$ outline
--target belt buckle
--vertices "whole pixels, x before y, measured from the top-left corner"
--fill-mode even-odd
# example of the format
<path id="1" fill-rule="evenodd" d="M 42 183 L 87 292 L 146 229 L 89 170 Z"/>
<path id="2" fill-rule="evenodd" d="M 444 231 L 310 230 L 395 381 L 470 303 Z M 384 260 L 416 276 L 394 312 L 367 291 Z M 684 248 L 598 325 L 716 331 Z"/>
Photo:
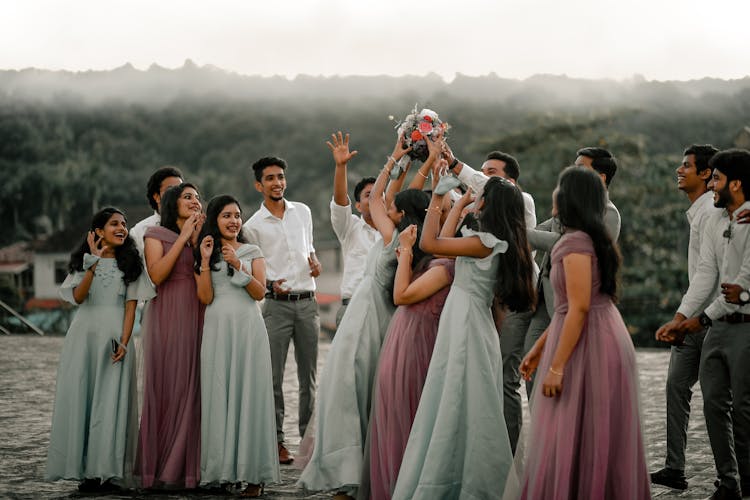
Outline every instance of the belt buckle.
<path id="1" fill-rule="evenodd" d="M 301 293 L 290 293 L 287 295 L 289 301 L 296 301 L 300 300 Z"/>

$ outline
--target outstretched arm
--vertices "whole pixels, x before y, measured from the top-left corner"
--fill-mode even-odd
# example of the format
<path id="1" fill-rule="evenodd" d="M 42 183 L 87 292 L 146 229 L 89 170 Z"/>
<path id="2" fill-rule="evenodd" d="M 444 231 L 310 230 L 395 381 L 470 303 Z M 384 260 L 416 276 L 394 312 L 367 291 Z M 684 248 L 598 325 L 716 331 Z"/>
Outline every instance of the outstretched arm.
<path id="1" fill-rule="evenodd" d="M 386 201 L 384 197 L 384 191 L 392 169 L 397 161 L 411 150 L 402 148 L 403 137 L 399 136 L 393 151 L 377 178 L 370 195 L 369 202 L 371 218 L 374 226 L 379 232 L 383 240 L 384 246 L 390 244 L 395 226 L 392 220 L 388 217 Z"/>
<path id="2" fill-rule="evenodd" d="M 435 255 L 460 256 L 468 256 L 480 258 L 487 257 L 493 249 L 484 246 L 478 236 L 462 237 L 457 238 L 444 236 L 440 236 L 440 220 L 443 195 L 438 195 L 433 191 L 432 198 L 424 221 L 420 243 L 420 247 L 424 252 Z M 433 175 L 438 176 L 439 163 L 435 163 L 433 170 Z"/>
<path id="3" fill-rule="evenodd" d="M 332 153 L 335 165 L 333 199 L 335 203 L 340 206 L 347 206 L 349 202 L 347 191 L 347 165 L 350 160 L 359 153 L 355 150 L 350 152 L 349 147 L 349 142 L 350 136 L 348 133 L 344 136 L 340 130 L 335 134 L 331 134 L 332 142 L 327 140 L 326 144 Z"/>

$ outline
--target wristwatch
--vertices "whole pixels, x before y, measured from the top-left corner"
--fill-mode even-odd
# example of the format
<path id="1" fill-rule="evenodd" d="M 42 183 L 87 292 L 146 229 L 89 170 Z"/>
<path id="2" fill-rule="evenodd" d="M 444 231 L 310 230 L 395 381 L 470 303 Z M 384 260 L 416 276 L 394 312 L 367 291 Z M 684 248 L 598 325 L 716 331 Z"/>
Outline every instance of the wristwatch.
<path id="1" fill-rule="evenodd" d="M 750 303 L 750 291 L 748 290 L 742 290 L 739 294 L 739 300 L 741 305 L 746 305 L 744 304 Z"/>
<path id="2" fill-rule="evenodd" d="M 448 171 L 452 171 L 459 162 L 459 161 L 455 156 L 453 160 L 448 167 Z"/>
<path id="3" fill-rule="evenodd" d="M 699 322 L 702 327 L 706 328 L 712 326 L 712 322 L 711 318 L 707 316 L 706 312 L 702 312 L 698 317 Z"/>

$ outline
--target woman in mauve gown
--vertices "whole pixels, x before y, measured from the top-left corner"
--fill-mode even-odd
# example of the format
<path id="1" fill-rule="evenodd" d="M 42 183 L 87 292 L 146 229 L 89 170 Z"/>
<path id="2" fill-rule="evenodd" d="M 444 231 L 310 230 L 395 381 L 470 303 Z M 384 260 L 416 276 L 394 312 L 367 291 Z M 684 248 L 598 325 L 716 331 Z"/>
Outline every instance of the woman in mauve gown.
<path id="1" fill-rule="evenodd" d="M 539 372 L 532 396 L 532 410 L 525 466 L 515 491 L 506 491 L 506 498 L 545 499 L 637 500 L 650 498 L 650 482 L 646 467 L 639 412 L 638 375 L 634 348 L 628 331 L 613 301 L 617 290 L 617 273 L 620 262 L 619 252 L 606 231 L 603 220 L 606 203 L 606 192 L 599 176 L 586 167 L 570 167 L 561 174 L 554 203 L 565 232 L 552 251 L 551 281 L 555 291 L 555 312 L 549 327 L 522 361 L 521 372 L 528 379 L 538 365 Z"/>
<path id="2" fill-rule="evenodd" d="M 205 218 L 197 190 L 193 184 L 183 183 L 167 190 L 162 198 L 161 225 L 148 228 L 145 234 L 145 258 L 149 275 L 156 288 L 157 296 L 149 304 L 144 323 L 144 395 L 135 472 L 144 488 L 196 488 L 200 479 L 200 353 L 204 308 L 198 299 L 193 267 L 194 259 L 192 251 Z"/>

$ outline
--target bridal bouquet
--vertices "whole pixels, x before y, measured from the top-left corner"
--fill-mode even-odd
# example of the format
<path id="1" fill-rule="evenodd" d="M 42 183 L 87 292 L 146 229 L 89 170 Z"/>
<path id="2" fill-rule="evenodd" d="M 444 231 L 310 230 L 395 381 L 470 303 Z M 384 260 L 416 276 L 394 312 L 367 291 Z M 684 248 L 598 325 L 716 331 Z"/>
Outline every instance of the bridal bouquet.
<path id="1" fill-rule="evenodd" d="M 412 147 L 412 149 L 408 154 L 410 158 L 424 162 L 427 158 L 429 153 L 425 140 L 428 137 L 435 139 L 441 130 L 445 136 L 450 126 L 445 122 L 441 121 L 437 113 L 429 109 L 423 109 L 418 112 L 415 104 L 414 110 L 400 122 L 396 126 L 398 134 L 403 134 L 405 147 Z"/>

